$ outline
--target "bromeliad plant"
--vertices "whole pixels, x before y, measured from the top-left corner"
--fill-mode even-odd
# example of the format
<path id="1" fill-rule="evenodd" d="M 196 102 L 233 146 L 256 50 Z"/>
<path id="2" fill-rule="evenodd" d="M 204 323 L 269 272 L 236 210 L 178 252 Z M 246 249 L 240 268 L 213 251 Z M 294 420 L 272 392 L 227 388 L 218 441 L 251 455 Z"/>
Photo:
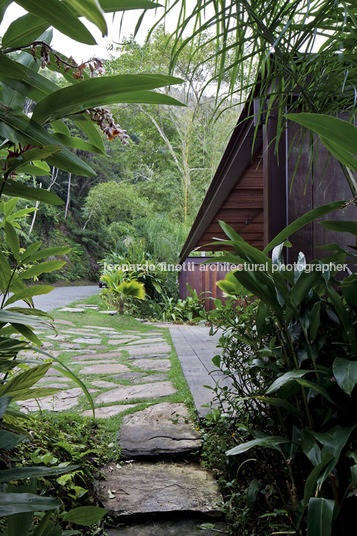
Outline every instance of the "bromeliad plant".
<path id="1" fill-rule="evenodd" d="M 292 530 L 301 535 L 316 536 L 348 534 L 353 522 L 357 496 L 357 426 L 355 414 L 357 390 L 357 342 L 356 275 L 351 275 L 340 282 L 327 262 L 344 262 L 347 253 L 340 248 L 329 258 L 306 265 L 304 256 L 301 252 L 295 271 L 286 270 L 282 254 L 284 243 L 288 236 L 317 217 L 344 205 L 337 202 L 313 210 L 286 228 L 262 252 L 249 245 L 226 224 L 220 224 L 230 240 L 221 242 L 223 248 L 228 245 L 234 248 L 235 254 L 226 253 L 222 260 L 244 266 L 220 285 L 231 295 L 242 296 L 242 286 L 257 299 L 250 304 L 249 322 L 238 316 L 227 324 L 222 342 L 224 349 L 222 357 L 216 356 L 214 363 L 232 378 L 231 387 L 219 390 L 219 396 L 235 414 L 249 416 L 251 439 L 241 436 L 244 442 L 239 442 L 239 430 L 236 437 L 238 444 L 227 452 L 227 456 L 239 456 L 254 448 L 263 447 L 278 452 L 285 467 L 281 474 L 275 474 L 275 492 L 279 493 Z M 342 229 L 344 222 L 323 222 L 323 225 Z M 354 222 L 346 222 L 349 232 L 356 235 Z M 251 271 L 248 266 L 262 266 Z M 267 257 L 272 249 L 272 258 Z M 277 460 L 273 454 L 269 458 Z"/>

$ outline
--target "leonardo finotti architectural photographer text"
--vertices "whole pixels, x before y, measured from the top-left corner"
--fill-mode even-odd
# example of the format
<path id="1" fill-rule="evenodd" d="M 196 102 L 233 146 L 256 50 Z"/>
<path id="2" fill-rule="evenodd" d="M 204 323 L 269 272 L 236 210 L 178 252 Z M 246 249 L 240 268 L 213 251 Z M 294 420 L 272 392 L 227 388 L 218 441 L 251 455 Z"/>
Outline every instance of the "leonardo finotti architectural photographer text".
<path id="1" fill-rule="evenodd" d="M 283 271 L 290 272 L 298 270 L 308 272 L 316 271 L 324 273 L 330 271 L 336 271 L 338 272 L 347 270 L 347 264 L 329 263 L 314 263 L 303 266 L 297 263 L 289 264 L 273 264 L 267 263 L 257 264 L 243 263 L 238 265 L 220 261 L 203 264 L 197 264 L 193 262 L 188 262 L 181 264 L 171 264 L 164 262 L 159 263 L 156 265 L 152 263 L 148 262 L 141 264 L 116 264 L 104 263 L 104 272 L 119 271 L 130 271 L 135 272 L 140 270 L 149 272 L 162 271 L 174 272 L 189 271 L 193 271 L 197 269 L 202 272 L 207 271 L 231 271 L 236 270 L 256 272 L 273 272 Z"/>

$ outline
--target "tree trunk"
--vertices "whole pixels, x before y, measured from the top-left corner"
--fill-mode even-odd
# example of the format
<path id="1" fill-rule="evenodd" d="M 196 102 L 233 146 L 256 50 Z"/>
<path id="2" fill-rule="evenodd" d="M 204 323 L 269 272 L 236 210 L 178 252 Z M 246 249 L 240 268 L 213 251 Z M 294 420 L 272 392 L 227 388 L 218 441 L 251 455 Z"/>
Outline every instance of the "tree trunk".
<path id="1" fill-rule="evenodd" d="M 67 219 L 68 211 L 70 203 L 70 199 L 71 183 L 71 173 L 68 173 L 68 180 L 67 197 L 65 211 L 65 213 L 64 218 Z"/>

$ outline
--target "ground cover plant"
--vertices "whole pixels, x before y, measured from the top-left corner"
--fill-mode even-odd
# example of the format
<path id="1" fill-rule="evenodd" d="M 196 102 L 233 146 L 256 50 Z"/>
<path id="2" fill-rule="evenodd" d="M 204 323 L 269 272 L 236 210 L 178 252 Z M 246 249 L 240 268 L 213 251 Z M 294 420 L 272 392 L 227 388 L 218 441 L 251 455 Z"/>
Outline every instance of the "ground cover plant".
<path id="1" fill-rule="evenodd" d="M 225 333 L 221 340 L 223 355 L 214 359 L 215 364 L 230 377 L 231 387 L 217 388 L 218 399 L 234 421 L 224 426 L 224 417 L 216 416 L 218 427 L 232 433 L 236 445 L 226 450 L 226 455 L 239 459 L 233 466 L 239 472 L 246 463 L 250 467 L 250 476 L 246 466 L 242 471 L 248 488 L 243 493 L 248 513 L 252 513 L 255 500 L 264 496 L 266 513 L 262 515 L 272 517 L 280 530 L 292 530 L 297 534 L 321 535 L 332 534 L 351 534 L 356 504 L 356 426 L 355 414 L 357 373 L 356 360 L 356 306 L 355 275 L 350 276 L 340 281 L 333 270 L 321 270 L 331 259 L 344 261 L 347 253 L 353 257 L 353 249 L 346 253 L 340 248 L 339 253 L 307 266 L 302 252 L 295 272 L 286 271 L 282 254 L 283 244 L 273 246 L 317 215 L 312 212 L 293 223 L 261 252 L 248 244 L 227 225 L 221 224 L 229 239 L 224 244 L 233 246 L 235 254 L 226 253 L 224 259 L 228 262 L 255 264 L 268 263 L 268 272 L 237 271 L 219 284 L 228 293 L 237 297 L 242 295 L 242 287 L 251 292 L 253 302 L 237 311 L 231 302 L 225 309 L 220 303 L 211 318 L 222 325 Z M 234 490 L 229 499 L 237 505 L 243 497 L 238 482 L 232 482 Z M 336 203 L 325 207 L 325 212 L 338 207 Z M 248 526 L 249 520 L 245 514 L 240 520 Z M 260 518 L 252 530 L 259 530 Z M 240 508 L 233 520 L 238 523 Z M 348 231 L 354 235 L 353 225 Z M 266 255 L 273 249 L 271 258 Z M 262 453 L 260 448 L 269 450 Z"/>
<path id="2" fill-rule="evenodd" d="M 89 535 L 104 534 L 104 528 L 111 525 L 110 519 L 89 523 L 91 527 L 85 528 L 78 525 L 86 512 L 88 520 L 88 507 L 95 507 L 95 512 L 106 513 L 100 507 L 94 488 L 94 481 L 101 478 L 100 467 L 108 463 L 121 463 L 118 435 L 122 418 L 126 414 L 146 408 L 163 400 L 156 398 L 134 399 L 129 401 L 128 409 L 110 418 L 94 420 L 86 397 L 79 395 L 74 404 L 66 409 L 60 407 L 61 399 L 50 402 L 51 396 L 44 396 L 39 407 L 33 406 L 30 399 L 19 403 L 31 409 L 27 427 L 32 431 L 27 440 L 8 452 L 7 464 L 14 467 L 19 465 L 27 470 L 34 470 L 34 464 L 41 464 L 43 475 L 38 475 L 38 487 L 42 494 L 48 493 L 56 497 L 56 506 L 61 505 L 61 510 L 54 518 L 58 523 L 58 530 L 67 530 Z M 98 374 L 86 375 L 82 361 L 75 361 L 74 356 L 81 356 L 80 352 L 87 354 L 93 364 L 100 360 L 85 338 L 90 332 L 100 338 L 101 349 L 95 351 L 101 354 L 120 349 L 123 356 L 116 362 L 129 363 L 125 350 L 125 342 L 117 341 L 115 348 L 110 343 L 114 336 L 125 336 L 125 340 L 145 341 L 153 328 L 138 321 L 128 315 L 106 315 L 88 308 L 84 313 L 72 314 L 70 321 L 67 312 L 53 311 L 55 330 L 44 327 L 38 333 L 48 355 L 56 355 L 59 361 L 71 368 L 86 385 L 94 397 L 109 390 L 107 386 L 95 387 L 95 383 L 108 380 L 108 375 Z M 168 377 L 178 391 L 164 399 L 169 402 L 183 402 L 193 409 L 192 399 L 175 352 L 171 352 L 171 367 Z M 71 306 L 100 305 L 103 311 L 107 308 L 97 294 Z M 68 394 L 67 400 L 71 400 L 71 390 L 77 386 L 66 377 L 67 384 L 63 385 L 61 378 L 55 377 L 56 384 L 60 383 L 62 392 Z M 43 377 L 40 383 L 45 395 L 50 395 L 49 387 L 55 379 L 51 375 L 47 378 Z M 156 375 L 155 371 L 142 371 L 135 364 L 132 368 L 150 381 Z M 111 374 L 110 380 L 116 382 L 118 387 L 130 385 L 130 381 L 125 379 L 114 379 Z M 171 345 L 167 328 L 160 335 Z M 83 334 L 83 342 L 76 344 L 72 339 L 77 339 Z M 33 414 L 40 407 L 46 408 L 39 414 Z M 73 513 L 79 512 L 76 518 Z"/>
<path id="3" fill-rule="evenodd" d="M 102 60 L 93 58 L 79 65 L 51 47 L 52 26 L 77 41 L 95 45 L 95 39 L 78 17 L 84 16 L 106 34 L 107 30 L 104 12 L 122 11 L 123 5 L 120 1 L 107 4 L 77 2 L 75 7 L 56 0 L 52 0 L 50 9 L 47 2 L 20 2 L 27 13 L 14 20 L 2 37 L 0 60 L 1 65 L 0 132 L 1 143 L 0 152 L 1 166 L 0 187 L 1 219 L 6 245 L 0 253 L 0 287 L 1 293 L 0 318 L 1 398 L 0 411 L 1 483 L 1 517 L 7 518 L 0 529 L 8 536 L 18 533 L 20 525 L 22 533 L 57 535 L 63 533 L 57 513 L 62 503 L 56 498 L 44 496 L 35 479 L 42 476 L 60 476 L 77 469 L 68 465 L 52 467 L 36 466 L 28 468 L 9 464 L 8 451 L 26 439 L 28 433 L 26 419 L 14 403 L 59 392 L 57 388 L 36 387 L 38 383 L 51 367 L 77 383 L 93 407 L 92 400 L 85 385 L 63 364 L 52 364 L 51 355 L 46 363 L 20 357 L 20 351 L 34 349 L 40 353 L 41 342 L 36 332 L 47 325 L 50 317 L 34 308 L 32 297 L 52 290 L 50 286 L 26 286 L 24 281 L 30 281 L 44 273 L 50 273 L 64 264 L 63 259 L 40 262 L 47 257 L 68 254 L 68 247 L 40 249 L 41 243 L 37 241 L 22 248 L 23 236 L 18 228 L 17 218 L 31 212 L 25 207 L 22 212 L 12 213 L 18 198 L 41 203 L 55 206 L 62 203 L 60 198 L 45 188 L 37 187 L 34 177 L 51 175 L 55 168 L 68 173 L 69 183 L 72 172 L 88 178 L 96 174 L 71 149 L 105 153 L 101 133 L 111 140 L 118 137 L 124 145 L 128 144 L 128 136 L 117 123 L 106 106 L 114 102 L 145 102 L 181 104 L 168 95 L 152 93 L 152 89 L 172 83 L 182 83 L 179 79 L 163 75 L 103 76 Z M 102 518 L 105 513 L 102 509 L 85 508 L 68 512 L 60 519 L 65 522 L 75 521 L 77 525 L 89 525 Z M 87 139 L 72 136 L 64 120 L 70 118 Z M 62 83 L 43 74 L 46 69 L 62 74 Z M 136 3 L 135 7 L 153 8 L 155 4 L 145 1 Z M 1 21 L 10 3 L 2 1 L 0 8 Z M 29 308 L 13 306 L 14 301 L 24 299 Z M 34 516 L 35 512 L 46 512 L 45 515 Z M 17 484 L 25 479 L 27 483 L 23 486 Z M 31 118 L 27 115 L 31 107 Z"/>

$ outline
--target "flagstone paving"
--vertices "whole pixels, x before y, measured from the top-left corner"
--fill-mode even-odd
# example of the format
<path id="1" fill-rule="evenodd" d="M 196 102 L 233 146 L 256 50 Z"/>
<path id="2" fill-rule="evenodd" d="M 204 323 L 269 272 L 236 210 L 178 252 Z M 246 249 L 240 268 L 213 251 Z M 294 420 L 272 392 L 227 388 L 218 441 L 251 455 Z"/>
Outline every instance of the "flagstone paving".
<path id="1" fill-rule="evenodd" d="M 128 381 L 138 379 L 146 376 L 147 375 L 146 372 L 138 372 L 134 371 L 132 372 L 127 372 L 119 374 L 113 375 L 110 377 L 113 379 L 127 380 Z"/>
<path id="2" fill-rule="evenodd" d="M 133 525 L 122 527 L 118 530 L 114 529 L 108 531 L 108 536 L 201 536 L 218 536 L 218 534 L 225 534 L 225 526 L 224 522 L 214 520 L 214 522 L 210 521 L 211 528 L 199 529 L 203 522 L 197 519 L 185 519 L 183 520 L 177 520 L 151 521 L 138 525 Z"/>
<path id="3" fill-rule="evenodd" d="M 200 435 L 194 426 L 189 416 L 187 408 L 183 403 L 175 404 L 163 402 L 124 417 L 120 429 L 119 443 L 122 450 L 122 455 L 128 458 L 133 458 L 138 456 L 177 455 L 198 450 L 201 446 L 201 442 Z"/>
<path id="4" fill-rule="evenodd" d="M 166 342 L 166 340 L 162 338 L 146 338 L 148 339 L 143 339 L 134 341 L 128 344 L 127 346 L 129 346 L 141 344 L 148 344 L 152 343 L 156 344 L 159 342 Z"/>
<path id="5" fill-rule="evenodd" d="M 31 398 L 20 405 L 21 409 L 30 412 L 38 411 L 39 409 L 53 411 L 57 412 L 66 410 L 71 409 L 78 405 L 79 397 L 84 394 L 81 388 L 72 388 L 74 389 L 64 390 L 59 392 L 53 395 L 41 398 L 36 400 Z M 93 390 L 91 389 L 88 391 L 93 392 Z"/>
<path id="6" fill-rule="evenodd" d="M 94 344 L 101 343 L 102 339 L 100 338 L 89 337 L 83 336 L 84 337 L 80 337 L 73 340 L 74 343 L 87 344 Z"/>
<path id="7" fill-rule="evenodd" d="M 70 359 L 74 362 L 81 362 L 85 361 L 90 360 L 91 364 L 97 363 L 98 361 L 98 354 L 96 354 L 94 350 L 93 353 L 89 354 L 85 354 L 73 355 Z M 103 362 L 117 362 L 113 358 L 103 356 L 102 358 Z M 88 352 L 87 348 L 84 352 Z"/>
<path id="8" fill-rule="evenodd" d="M 60 324 L 64 325 L 71 326 L 75 327 L 75 324 L 73 322 L 65 320 L 59 319 L 54 319 L 52 323 L 55 324 Z"/>
<path id="9" fill-rule="evenodd" d="M 109 340 L 108 339 L 108 343 L 106 344 L 116 346 L 120 344 L 123 344 L 128 343 L 132 341 L 132 338 L 128 338 L 122 339 L 117 338 Z"/>
<path id="10" fill-rule="evenodd" d="M 129 352 L 130 356 L 136 356 L 140 355 L 142 356 L 146 355 L 151 356 L 159 354 L 171 352 L 171 346 L 166 343 L 161 343 L 159 344 L 155 344 L 135 347 L 131 347 L 125 346 L 125 351 Z"/>
<path id="11" fill-rule="evenodd" d="M 90 383 L 96 387 L 103 388 L 114 388 L 118 387 L 118 383 L 117 385 L 116 383 L 104 380 L 100 380 L 96 381 L 93 381 Z"/>
<path id="12" fill-rule="evenodd" d="M 169 380 L 165 382 L 161 382 L 146 384 L 122 386 L 105 392 L 97 396 L 95 400 L 97 404 L 104 404 L 116 402 L 122 402 L 128 400 L 159 398 L 174 394 L 177 390 Z"/>
<path id="13" fill-rule="evenodd" d="M 143 370 L 150 371 L 166 372 L 170 370 L 171 366 L 171 363 L 169 359 L 157 359 L 153 358 L 151 359 L 137 359 L 134 361 L 130 361 L 129 364 Z"/>
<path id="14" fill-rule="evenodd" d="M 64 307 L 66 308 L 59 309 L 59 312 L 78 313 L 83 313 L 85 312 L 85 308 L 74 308 Z"/>
<path id="15" fill-rule="evenodd" d="M 83 328 L 89 328 L 98 330 L 102 330 L 105 329 L 107 331 L 114 331 L 116 332 L 115 328 L 109 327 L 107 327 L 103 328 L 103 326 L 85 325 L 84 324 Z"/>
<path id="16" fill-rule="evenodd" d="M 102 469 L 105 481 L 100 483 L 98 487 L 101 501 L 118 520 L 145 515 L 150 516 L 168 513 L 173 515 L 181 513 L 197 513 L 220 517 L 221 513 L 216 501 L 220 498 L 217 484 L 212 475 L 197 464 L 173 463 L 134 463 L 125 465 L 120 468 L 109 466 Z"/>
<path id="17" fill-rule="evenodd" d="M 101 407 L 97 408 L 95 413 L 97 418 L 102 419 L 107 419 L 111 417 L 121 413 L 127 410 L 136 406 L 136 404 L 130 404 L 120 405 L 116 405 Z M 82 416 L 92 417 L 92 410 L 86 410 L 81 413 Z"/>
<path id="18" fill-rule="evenodd" d="M 142 377 L 140 377 L 136 379 L 132 379 L 131 382 L 132 384 L 149 383 L 157 381 L 163 381 L 168 380 L 168 375 L 164 374 L 154 374 L 150 375 L 146 375 Z"/>
<path id="19" fill-rule="evenodd" d="M 131 370 L 127 366 L 122 364 L 118 364 L 113 361 L 113 362 L 107 364 L 103 364 L 93 365 L 87 366 L 81 369 L 81 373 L 86 375 L 87 374 L 109 374 L 121 372 L 125 372 Z"/>
<path id="20" fill-rule="evenodd" d="M 79 329 L 70 321 L 57 321 L 56 325 L 57 335 L 41 333 L 41 338 L 49 352 L 62 358 L 86 384 L 89 391 L 93 395 L 97 419 L 108 419 L 124 413 L 118 433 L 118 440 L 123 458 L 131 458 L 125 465 L 109 465 L 103 468 L 104 481 L 97 482 L 97 492 L 101 497 L 103 504 L 120 523 L 140 519 L 140 525 L 132 525 L 109 531 L 110 536 L 195 536 L 199 522 L 191 517 L 199 514 L 206 521 L 217 523 L 216 519 L 221 513 L 219 503 L 221 498 L 216 482 L 211 474 L 196 463 L 191 462 L 200 450 L 202 440 L 185 404 L 171 402 L 167 398 L 178 392 L 170 378 L 172 348 L 163 336 L 163 329 L 149 330 L 145 333 L 133 330 L 117 330 L 103 326 L 85 325 Z M 40 409 L 52 411 L 76 410 L 84 417 L 92 418 L 92 413 L 80 387 L 52 367 L 40 381 L 42 387 L 63 387 L 61 392 L 39 399 Z M 39 411 L 37 400 L 26 400 L 20 405 L 26 412 Z M 218 522 L 217 528 L 224 534 L 224 524 Z M 217 532 L 205 531 L 208 536 Z M 76 307 L 74 312 L 78 313 L 82 308 Z M 204 377 L 202 383 L 209 383 Z M 185 519 L 177 519 L 179 515 Z"/>

